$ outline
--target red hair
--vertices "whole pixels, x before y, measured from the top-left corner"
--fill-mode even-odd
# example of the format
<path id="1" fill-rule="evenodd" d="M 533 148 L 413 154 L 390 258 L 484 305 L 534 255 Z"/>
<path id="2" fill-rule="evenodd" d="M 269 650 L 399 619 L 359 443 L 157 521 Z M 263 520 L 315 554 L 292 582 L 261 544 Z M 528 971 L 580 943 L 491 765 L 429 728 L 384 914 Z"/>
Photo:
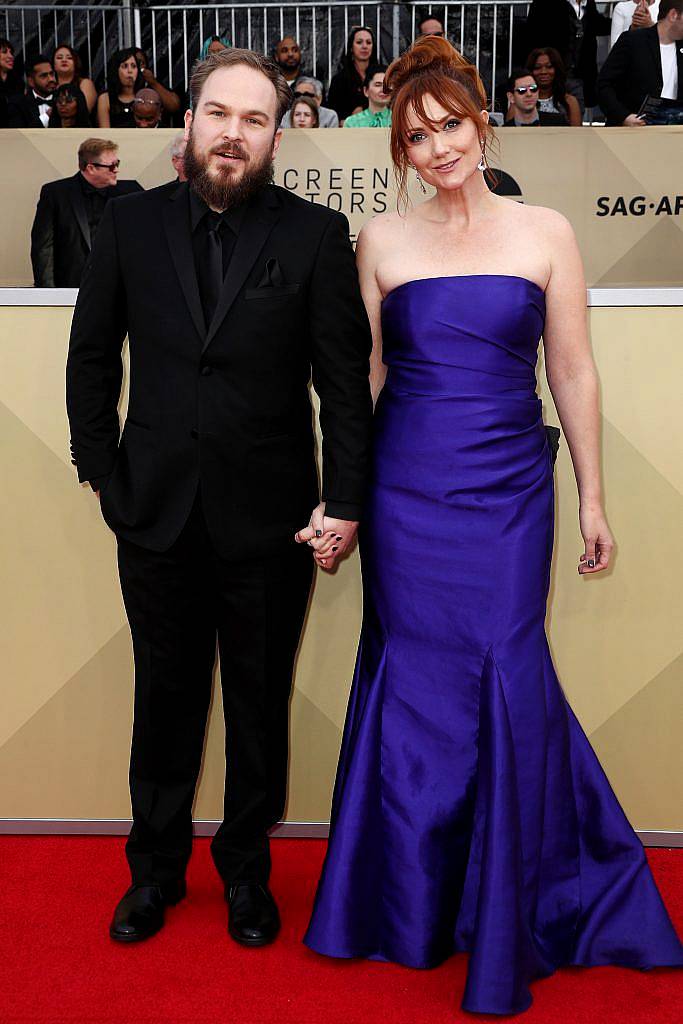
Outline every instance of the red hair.
<path id="1" fill-rule="evenodd" d="M 392 123 L 390 148 L 395 170 L 400 203 L 407 204 L 408 144 L 408 130 L 411 126 L 410 111 L 414 110 L 419 120 L 433 128 L 439 127 L 425 113 L 424 98 L 430 96 L 459 119 L 470 118 L 475 122 L 484 155 L 494 138 L 493 127 L 481 116 L 487 105 L 487 96 L 481 79 L 475 67 L 470 63 L 443 37 L 427 36 L 419 39 L 401 56 L 391 64 L 385 77 L 385 91 L 391 94 Z"/>

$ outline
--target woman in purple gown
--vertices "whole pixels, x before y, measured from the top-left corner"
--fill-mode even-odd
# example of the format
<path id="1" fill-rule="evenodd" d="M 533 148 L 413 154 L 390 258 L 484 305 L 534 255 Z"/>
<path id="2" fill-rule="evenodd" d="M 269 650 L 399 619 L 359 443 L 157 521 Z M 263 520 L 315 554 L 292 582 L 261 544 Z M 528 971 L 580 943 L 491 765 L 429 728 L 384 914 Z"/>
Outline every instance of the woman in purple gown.
<path id="1" fill-rule="evenodd" d="M 336 782 L 329 849 L 305 943 L 332 957 L 362 957 L 430 968 L 460 950 L 471 957 L 462 1007 L 469 1011 L 512 1014 L 531 1005 L 530 982 L 564 965 L 682 966 L 683 952 L 635 835 L 557 681 L 544 630 L 553 540 L 552 463 L 536 392 L 535 363 L 542 333 L 547 375 L 572 457 L 580 497 L 580 527 L 585 546 L 577 570 L 587 577 L 608 567 L 612 545 L 600 495 L 598 385 L 587 337 L 585 281 L 575 239 L 567 220 L 552 210 L 525 206 L 490 193 L 483 174 L 490 135 L 484 90 L 476 71 L 441 38 L 419 39 L 386 75 L 393 98 L 392 154 L 403 186 L 410 166 L 437 194 L 404 215 L 382 215 L 364 227 L 357 247 L 361 284 L 374 334 L 373 378 L 377 400 L 373 469 L 361 539 L 364 621 Z M 329 568 L 333 561 L 332 541 L 320 539 L 315 557 Z"/>

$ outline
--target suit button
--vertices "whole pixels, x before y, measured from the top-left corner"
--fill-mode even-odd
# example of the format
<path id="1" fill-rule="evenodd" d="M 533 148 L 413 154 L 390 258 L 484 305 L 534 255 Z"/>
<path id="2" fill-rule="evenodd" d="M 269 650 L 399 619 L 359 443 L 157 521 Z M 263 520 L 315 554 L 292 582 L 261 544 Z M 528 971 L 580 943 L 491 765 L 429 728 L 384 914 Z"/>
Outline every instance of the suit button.
<path id="1" fill-rule="evenodd" d="M 212 374 L 212 367 L 209 365 L 204 365 L 201 370 L 201 375 L 206 376 L 208 376 Z"/>
<path id="2" fill-rule="evenodd" d="M 191 438 L 195 440 L 199 438 L 199 431 L 195 428 L 193 428 L 190 433 L 191 434 Z"/>

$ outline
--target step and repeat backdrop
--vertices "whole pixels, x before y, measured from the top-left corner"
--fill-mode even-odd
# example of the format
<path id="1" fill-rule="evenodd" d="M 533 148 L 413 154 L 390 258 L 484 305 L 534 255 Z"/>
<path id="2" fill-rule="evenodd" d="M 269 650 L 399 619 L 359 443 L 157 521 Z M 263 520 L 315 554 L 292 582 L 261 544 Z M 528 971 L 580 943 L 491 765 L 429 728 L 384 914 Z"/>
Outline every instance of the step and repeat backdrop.
<path id="1" fill-rule="evenodd" d="M 683 128 L 651 128 L 645 132 L 615 128 L 537 129 L 533 131 L 498 130 L 498 151 L 491 154 L 490 163 L 499 170 L 499 190 L 522 201 L 556 208 L 568 217 L 576 231 L 585 263 L 589 286 L 683 284 L 683 189 L 681 185 L 680 162 Z M 0 286 L 33 284 L 29 255 L 30 230 L 40 189 L 45 182 L 76 173 L 78 144 L 90 134 L 110 138 L 120 144 L 120 179 L 136 178 L 146 189 L 174 179 L 167 146 L 177 132 L 169 130 L 34 130 L 3 132 L 3 156 L 0 165 L 0 216 L 3 227 L 3 244 L 0 256 Z M 276 182 L 306 198 L 346 213 L 353 237 L 373 214 L 396 208 L 396 193 L 388 150 L 388 133 L 382 129 L 287 130 L 276 163 Z M 412 196 L 418 202 L 421 194 L 412 181 Z"/>
<path id="2" fill-rule="evenodd" d="M 89 488 L 79 486 L 70 459 L 64 400 L 64 369 L 72 307 L 3 305 L 0 292 L 0 470 L 3 482 L 0 512 L 3 582 L 1 595 L 3 683 L 0 694 L 0 819 L 128 819 L 127 765 L 132 717 L 133 670 L 129 636 L 116 575 L 115 544 Z M 680 599 L 683 553 L 676 539 L 683 511 L 680 431 L 676 423 L 683 372 L 683 307 L 615 307 L 589 310 L 591 336 L 602 384 L 602 440 L 608 517 L 619 544 L 613 569 L 606 575 L 582 580 L 575 571 L 580 548 L 575 484 L 565 443 L 558 458 L 556 543 L 548 624 L 552 650 L 563 686 L 634 825 L 641 830 L 683 830 L 683 776 Z M 579 130 L 504 134 L 497 163 L 525 201 L 550 203 L 569 215 L 580 237 L 591 284 L 677 284 L 683 271 L 674 153 L 682 135 L 666 129 L 640 132 Z M 289 821 L 326 821 L 361 619 L 360 566 L 354 553 L 332 577 L 319 572 L 298 660 L 291 710 Z M 354 235 L 375 210 L 391 207 L 395 198 L 383 131 L 293 132 L 284 141 L 277 179 L 303 195 L 347 212 Z M 4 284 L 28 284 L 27 237 L 40 184 L 75 171 L 75 151 L 84 132 L 10 133 L 0 166 L 0 206 L 4 230 L 1 273 Z M 147 188 L 173 177 L 166 147 L 174 133 L 118 131 L 123 178 L 135 177 Z M 195 818 L 214 821 L 221 815 L 224 766 L 220 688 L 216 686 Z M 539 384 L 549 424 L 558 422 L 540 363 Z"/>

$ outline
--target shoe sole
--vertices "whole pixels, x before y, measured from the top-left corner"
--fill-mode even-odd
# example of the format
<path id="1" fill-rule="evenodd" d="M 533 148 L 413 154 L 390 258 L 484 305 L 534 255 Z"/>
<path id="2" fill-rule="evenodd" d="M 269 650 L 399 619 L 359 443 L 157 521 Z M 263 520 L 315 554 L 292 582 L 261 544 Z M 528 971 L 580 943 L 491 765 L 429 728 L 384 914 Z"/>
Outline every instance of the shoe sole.
<path id="1" fill-rule="evenodd" d="M 128 944 L 145 941 L 147 939 L 151 938 L 159 932 L 162 928 L 158 928 L 151 932 L 141 935 L 132 935 L 118 934 L 111 930 L 109 932 L 110 937 L 113 941 Z"/>
<path id="2" fill-rule="evenodd" d="M 249 948 L 255 948 L 265 946 L 273 943 L 276 939 L 279 932 L 271 937 L 264 939 L 258 939 L 242 937 L 238 937 L 230 931 L 228 933 L 231 939 L 240 945 Z"/>

